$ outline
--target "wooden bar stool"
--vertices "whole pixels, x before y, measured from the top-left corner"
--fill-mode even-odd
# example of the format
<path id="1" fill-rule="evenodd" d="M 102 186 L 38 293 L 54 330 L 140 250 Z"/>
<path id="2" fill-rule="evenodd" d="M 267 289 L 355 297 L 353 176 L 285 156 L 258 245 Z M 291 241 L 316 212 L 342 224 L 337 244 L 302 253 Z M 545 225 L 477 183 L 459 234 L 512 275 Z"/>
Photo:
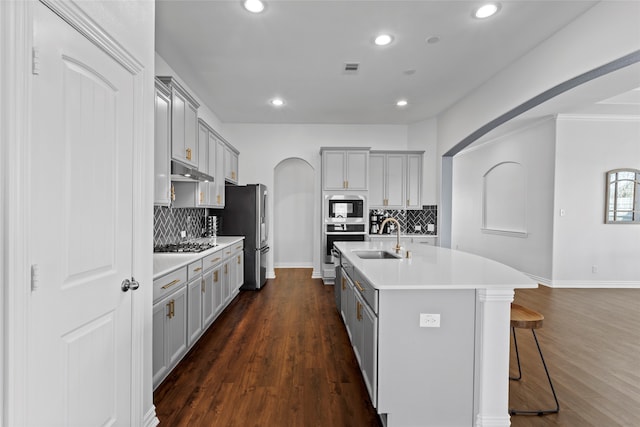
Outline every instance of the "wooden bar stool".
<path id="1" fill-rule="evenodd" d="M 540 416 L 559 412 L 559 404 L 553 384 L 536 335 L 535 329 L 542 327 L 544 316 L 538 312 L 514 303 L 511 306 L 510 323 L 512 331 L 518 368 L 518 377 L 510 377 L 510 380 L 518 381 L 522 378 L 522 374 L 515 329 L 518 328 L 531 330 L 547 377 L 556 405 L 555 409 L 537 410 L 526 410 L 508 409 L 511 415 L 521 414 L 538 415 Z"/>

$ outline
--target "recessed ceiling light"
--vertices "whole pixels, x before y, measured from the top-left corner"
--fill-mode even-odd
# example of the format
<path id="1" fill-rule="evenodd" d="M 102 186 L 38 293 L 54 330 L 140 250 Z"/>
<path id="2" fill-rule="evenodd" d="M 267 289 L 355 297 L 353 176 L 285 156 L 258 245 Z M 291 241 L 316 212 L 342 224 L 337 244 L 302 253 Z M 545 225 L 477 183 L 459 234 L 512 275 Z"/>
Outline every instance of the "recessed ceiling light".
<path id="1" fill-rule="evenodd" d="M 284 100 L 280 98 L 275 98 L 270 100 L 271 105 L 275 106 L 276 107 L 280 107 L 284 105 Z"/>
<path id="2" fill-rule="evenodd" d="M 386 34 L 380 34 L 375 38 L 374 43 L 379 46 L 385 46 L 391 43 L 393 39 L 394 38 L 390 35 Z"/>
<path id="3" fill-rule="evenodd" d="M 244 0 L 243 3 L 244 8 L 248 11 L 254 13 L 259 13 L 263 11 L 265 7 L 264 3 L 260 0 Z"/>
<path id="4" fill-rule="evenodd" d="M 404 107 L 408 105 L 408 101 L 405 99 L 401 99 L 396 102 L 396 105 L 399 107 Z"/>
<path id="5" fill-rule="evenodd" d="M 492 16 L 499 11 L 500 7 L 500 3 L 487 3 L 475 10 L 473 16 L 479 19 L 483 19 Z"/>

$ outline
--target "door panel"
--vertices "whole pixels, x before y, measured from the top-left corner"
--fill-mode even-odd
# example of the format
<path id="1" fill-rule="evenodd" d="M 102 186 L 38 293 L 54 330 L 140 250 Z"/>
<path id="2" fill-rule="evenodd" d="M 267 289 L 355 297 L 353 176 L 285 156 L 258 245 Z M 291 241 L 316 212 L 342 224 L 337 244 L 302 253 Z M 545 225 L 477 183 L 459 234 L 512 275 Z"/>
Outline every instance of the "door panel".
<path id="1" fill-rule="evenodd" d="M 40 55 L 39 74 L 33 76 L 33 109 L 30 190 L 31 216 L 30 259 L 37 272 L 29 307 L 28 392 L 28 425 L 126 425 L 131 423 L 131 292 L 122 292 L 120 285 L 124 278 L 131 278 L 133 214 L 132 207 L 132 161 L 134 134 L 134 77 L 130 72 L 43 5 L 38 2 L 35 7 L 34 42 Z"/>

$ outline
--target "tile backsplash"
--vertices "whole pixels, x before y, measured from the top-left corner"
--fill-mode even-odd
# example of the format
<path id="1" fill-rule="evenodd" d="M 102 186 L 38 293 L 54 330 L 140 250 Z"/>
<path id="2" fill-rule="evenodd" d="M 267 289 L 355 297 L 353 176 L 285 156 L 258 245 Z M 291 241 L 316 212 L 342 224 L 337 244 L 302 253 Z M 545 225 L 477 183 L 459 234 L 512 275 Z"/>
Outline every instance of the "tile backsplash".
<path id="1" fill-rule="evenodd" d="M 205 221 L 206 209 L 200 208 L 170 208 L 159 206 L 154 206 L 154 246 L 173 243 L 188 239 L 202 236 L 205 225 Z M 180 238 L 180 231 L 186 231 L 186 238 Z"/>
<path id="2" fill-rule="evenodd" d="M 400 224 L 401 234 L 432 235 L 437 235 L 437 205 L 424 205 L 422 210 L 395 210 L 373 209 L 369 211 L 369 229 L 371 234 L 373 224 L 381 224 L 384 219 L 391 217 L 397 219 Z M 428 224 L 433 224 L 433 231 L 428 231 Z M 382 234 L 389 234 L 388 224 Z M 421 227 L 420 231 L 415 231 L 416 225 Z"/>

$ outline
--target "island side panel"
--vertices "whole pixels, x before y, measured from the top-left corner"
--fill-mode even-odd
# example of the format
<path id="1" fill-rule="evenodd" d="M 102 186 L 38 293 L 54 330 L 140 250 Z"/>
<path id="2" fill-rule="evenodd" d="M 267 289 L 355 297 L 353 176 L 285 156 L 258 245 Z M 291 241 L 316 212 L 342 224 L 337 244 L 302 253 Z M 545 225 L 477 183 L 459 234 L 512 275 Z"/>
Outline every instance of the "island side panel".
<path id="1" fill-rule="evenodd" d="M 379 290 L 378 401 L 378 413 L 387 415 L 387 427 L 410 426 L 452 426 L 473 425 L 475 311 L 475 289 L 465 290 Z M 420 327 L 420 313 L 440 314 L 440 327 Z"/>

